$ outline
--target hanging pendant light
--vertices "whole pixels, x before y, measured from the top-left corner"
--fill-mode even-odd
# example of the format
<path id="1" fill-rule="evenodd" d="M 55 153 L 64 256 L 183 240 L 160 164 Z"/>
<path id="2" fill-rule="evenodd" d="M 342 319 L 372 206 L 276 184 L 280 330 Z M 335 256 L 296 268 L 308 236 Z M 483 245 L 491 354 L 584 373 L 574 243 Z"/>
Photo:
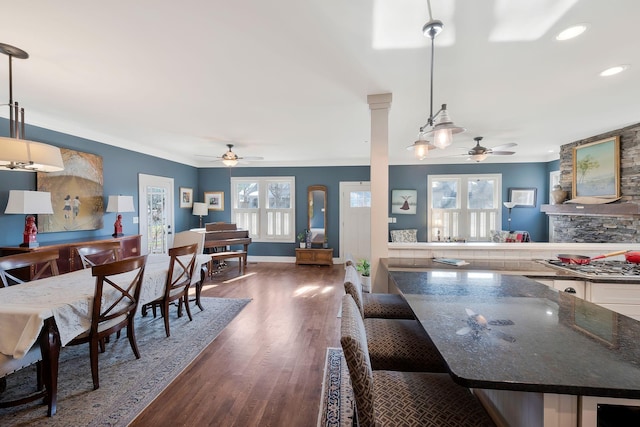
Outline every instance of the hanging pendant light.
<path id="1" fill-rule="evenodd" d="M 420 127 L 420 135 L 432 139 L 434 148 L 444 149 L 452 143 L 453 134 L 464 132 L 464 128 L 456 126 L 451 119 L 448 113 L 446 104 L 442 104 L 441 109 L 434 114 L 433 111 L 433 82 L 435 38 L 443 29 L 444 25 L 440 20 L 434 20 L 432 17 L 430 0 L 428 0 L 429 20 L 422 28 L 423 34 L 431 40 L 430 82 L 430 114 L 426 124 Z"/>
<path id="2" fill-rule="evenodd" d="M 10 112 L 9 119 L 10 137 L 0 137 L 0 170 L 55 172 L 64 169 L 60 148 L 50 145 L 24 139 L 25 134 L 24 115 L 24 108 L 20 108 L 17 102 L 13 102 L 12 75 L 12 58 L 27 59 L 29 55 L 24 50 L 0 42 L 0 51 L 9 57 L 9 108 Z"/>

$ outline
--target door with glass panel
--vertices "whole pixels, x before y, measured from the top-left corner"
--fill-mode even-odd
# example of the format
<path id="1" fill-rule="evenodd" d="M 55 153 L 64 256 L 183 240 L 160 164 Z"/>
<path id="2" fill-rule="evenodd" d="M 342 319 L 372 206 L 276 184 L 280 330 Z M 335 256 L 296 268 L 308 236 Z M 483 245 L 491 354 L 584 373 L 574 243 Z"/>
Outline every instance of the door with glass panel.
<path id="1" fill-rule="evenodd" d="M 340 258 L 344 259 L 348 254 L 356 260 L 364 258 L 370 259 L 371 255 L 371 197 L 370 182 L 340 182 Z"/>
<path id="2" fill-rule="evenodd" d="M 174 182 L 173 178 L 162 177 L 142 174 L 139 174 L 139 203 L 140 221 L 141 245 L 141 253 L 146 254 L 167 253 L 173 242 L 173 219 L 174 215 L 173 190 Z"/>

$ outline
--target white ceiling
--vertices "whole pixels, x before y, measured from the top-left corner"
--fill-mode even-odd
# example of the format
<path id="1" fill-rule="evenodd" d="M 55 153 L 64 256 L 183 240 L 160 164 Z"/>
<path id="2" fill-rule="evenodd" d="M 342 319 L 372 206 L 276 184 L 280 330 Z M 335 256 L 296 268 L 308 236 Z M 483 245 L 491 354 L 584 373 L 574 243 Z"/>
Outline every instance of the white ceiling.
<path id="1" fill-rule="evenodd" d="M 429 42 L 420 31 L 428 17 L 427 0 L 240 0 L 232 1 L 210 0 L 63 1 L 36 0 L 4 2 L 0 41 L 28 51 L 30 59 L 13 61 L 14 99 L 27 109 L 25 122 L 196 166 L 223 166 L 201 155 L 222 156 L 228 143 L 235 144 L 234 151 L 241 156 L 263 156 L 264 160 L 251 162 L 250 166 L 321 165 L 364 165 L 369 163 L 370 119 L 367 94 L 392 93 L 389 130 L 390 164 L 444 163 L 466 162 L 466 156 L 418 161 L 405 148 L 416 140 L 419 127 L 426 122 L 429 112 Z M 438 157 L 472 147 L 474 136 L 483 136 L 486 147 L 516 142 L 516 156 L 491 156 L 486 162 L 556 160 L 560 145 L 640 122 L 640 49 L 636 46 L 640 2 L 633 0 L 432 0 L 432 15 L 446 24 L 435 43 L 434 108 L 445 102 L 453 120 L 468 131 L 456 136 L 453 147 L 431 153 Z M 563 42 L 554 40 L 559 31 L 576 23 L 589 23 L 588 31 L 579 38 Z M 8 99 L 8 68 L 0 61 L 0 99 Z M 607 79 L 597 73 L 618 63 L 631 65 L 627 71 Z M 8 117 L 8 107 L 1 107 L 0 115 Z"/>

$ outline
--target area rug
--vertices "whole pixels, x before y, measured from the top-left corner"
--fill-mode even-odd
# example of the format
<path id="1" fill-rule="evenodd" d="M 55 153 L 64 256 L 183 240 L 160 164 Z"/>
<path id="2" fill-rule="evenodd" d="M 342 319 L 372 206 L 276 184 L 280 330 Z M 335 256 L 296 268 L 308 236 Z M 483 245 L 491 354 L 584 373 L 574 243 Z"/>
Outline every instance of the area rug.
<path id="1" fill-rule="evenodd" d="M 318 427 L 347 427 L 352 426 L 354 413 L 353 394 L 351 386 L 347 366 L 341 349 L 329 347 L 326 354 L 325 367 L 323 378 L 322 397 L 318 419 Z"/>
<path id="2" fill-rule="evenodd" d="M 0 409 L 0 426 L 127 426 L 179 374 L 203 351 L 250 301 L 249 299 L 201 298 L 204 311 L 192 307 L 193 322 L 185 315 L 180 318 L 176 316 L 176 308 L 172 307 L 170 320 L 171 336 L 166 338 L 162 316 L 155 318 L 150 314 L 145 317 L 137 316 L 135 320 L 136 338 L 141 355 L 141 359 L 135 359 L 124 332 L 120 338 L 113 337 L 106 347 L 106 352 L 99 355 L 99 367 L 100 389 L 93 391 L 88 344 L 62 348 L 60 363 L 57 414 L 50 418 L 46 416 L 46 406 L 37 402 L 12 408 Z M 28 368 L 8 377 L 6 394 L 23 393 L 35 385 L 35 370 Z"/>

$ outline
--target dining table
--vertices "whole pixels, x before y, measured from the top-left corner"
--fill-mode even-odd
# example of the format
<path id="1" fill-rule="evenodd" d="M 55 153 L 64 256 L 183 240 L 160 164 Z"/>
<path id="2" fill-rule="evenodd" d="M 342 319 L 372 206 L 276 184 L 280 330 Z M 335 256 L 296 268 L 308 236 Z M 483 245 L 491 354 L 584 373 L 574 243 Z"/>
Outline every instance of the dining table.
<path id="1" fill-rule="evenodd" d="M 23 358 L 36 343 L 40 343 L 45 369 L 52 372 L 45 372 L 45 385 L 49 390 L 47 399 L 51 399 L 49 415 L 55 414 L 56 408 L 57 380 L 57 371 L 59 351 L 75 337 L 91 327 L 91 312 L 96 280 L 88 268 L 8 287 L 0 288 L 0 354 L 17 359 Z M 139 306 L 157 299 L 163 295 L 171 257 L 165 254 L 149 254 L 147 259 L 139 301 Z M 210 255 L 198 254 L 195 265 L 205 268 L 210 261 Z M 204 274 L 198 274 L 194 271 L 191 284 L 199 291 Z M 135 271 L 123 275 L 129 275 L 133 278 Z M 175 269 L 182 269 L 176 264 Z"/>
<path id="2" fill-rule="evenodd" d="M 559 291 L 527 277 L 488 271 L 461 270 L 435 267 L 430 269 L 388 269 L 390 291 L 400 293 L 408 303 L 416 317 L 443 358 L 454 381 L 477 392 L 491 401 L 489 406 L 508 411 L 513 402 L 522 399 L 514 417 L 522 417 L 530 397 L 537 399 L 537 414 L 529 424 L 521 419 L 509 421 L 510 425 L 577 426 L 590 425 L 584 410 L 588 396 L 604 402 L 619 399 L 634 406 L 640 406 L 640 351 L 640 322 L 565 292 Z"/>

